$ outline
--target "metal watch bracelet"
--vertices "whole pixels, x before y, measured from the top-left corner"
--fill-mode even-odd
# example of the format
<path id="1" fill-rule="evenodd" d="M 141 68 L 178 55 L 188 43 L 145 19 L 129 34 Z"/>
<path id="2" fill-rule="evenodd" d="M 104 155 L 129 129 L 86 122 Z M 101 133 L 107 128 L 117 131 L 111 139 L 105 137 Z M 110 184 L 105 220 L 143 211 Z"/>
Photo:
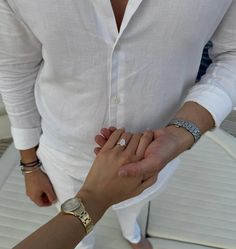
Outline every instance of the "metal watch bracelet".
<path id="1" fill-rule="evenodd" d="M 174 125 L 176 127 L 181 127 L 183 128 L 192 134 L 195 143 L 200 139 L 201 135 L 202 135 L 200 130 L 193 122 L 189 121 L 179 118 L 173 118 L 175 119 L 171 119 L 169 123 L 168 122 L 167 126 Z"/>

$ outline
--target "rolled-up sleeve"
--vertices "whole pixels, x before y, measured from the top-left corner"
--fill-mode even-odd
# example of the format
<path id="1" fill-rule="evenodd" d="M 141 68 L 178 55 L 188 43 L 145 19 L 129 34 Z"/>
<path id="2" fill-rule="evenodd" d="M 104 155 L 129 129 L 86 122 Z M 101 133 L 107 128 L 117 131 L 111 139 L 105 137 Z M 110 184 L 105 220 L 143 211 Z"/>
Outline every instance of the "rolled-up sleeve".
<path id="1" fill-rule="evenodd" d="M 20 150 L 31 148 L 38 144 L 41 132 L 41 119 L 36 106 L 34 94 L 34 89 L 35 81 L 42 61 L 41 44 L 27 26 L 17 15 L 14 8 L 5 0 L 0 0 L 0 81 L 0 90 L 11 125 L 11 130 L 14 142 L 16 148 Z"/>
<path id="2" fill-rule="evenodd" d="M 215 126 L 219 127 L 222 122 L 230 112 L 235 105 L 236 107 L 236 1 L 234 0 L 212 38 L 213 46 L 209 52 L 211 58 L 213 62 L 209 67 L 206 73 L 196 85 L 191 89 L 184 102 L 191 101 L 196 102 L 208 110 L 211 114 L 215 122 Z"/>

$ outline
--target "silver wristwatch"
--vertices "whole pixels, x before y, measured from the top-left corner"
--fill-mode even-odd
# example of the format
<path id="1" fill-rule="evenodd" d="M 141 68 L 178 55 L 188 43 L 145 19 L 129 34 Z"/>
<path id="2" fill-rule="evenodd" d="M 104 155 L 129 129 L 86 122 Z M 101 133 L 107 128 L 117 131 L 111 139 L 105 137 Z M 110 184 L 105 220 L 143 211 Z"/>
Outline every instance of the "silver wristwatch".
<path id="1" fill-rule="evenodd" d="M 191 133 L 194 138 L 195 143 L 200 139 L 201 135 L 202 135 L 200 130 L 193 122 L 178 118 L 175 118 L 171 120 L 170 121 L 167 126 L 173 125 L 177 127 L 181 127 L 185 129 L 189 132 Z"/>
<path id="2" fill-rule="evenodd" d="M 92 231 L 93 227 L 93 223 L 91 218 L 85 208 L 80 198 L 76 197 L 69 199 L 62 204 L 61 206 L 61 210 L 63 213 L 73 215 L 79 219 L 82 223 L 85 229 L 86 233 L 87 234 Z"/>

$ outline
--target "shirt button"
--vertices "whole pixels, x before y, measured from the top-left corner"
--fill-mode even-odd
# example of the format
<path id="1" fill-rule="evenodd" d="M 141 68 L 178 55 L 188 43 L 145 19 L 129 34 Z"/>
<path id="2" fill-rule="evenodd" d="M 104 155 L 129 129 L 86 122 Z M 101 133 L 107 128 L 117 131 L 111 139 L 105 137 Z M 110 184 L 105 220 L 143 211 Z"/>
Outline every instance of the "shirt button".
<path id="1" fill-rule="evenodd" d="M 119 104 L 120 102 L 120 98 L 116 96 L 113 96 L 111 99 L 112 104 Z"/>

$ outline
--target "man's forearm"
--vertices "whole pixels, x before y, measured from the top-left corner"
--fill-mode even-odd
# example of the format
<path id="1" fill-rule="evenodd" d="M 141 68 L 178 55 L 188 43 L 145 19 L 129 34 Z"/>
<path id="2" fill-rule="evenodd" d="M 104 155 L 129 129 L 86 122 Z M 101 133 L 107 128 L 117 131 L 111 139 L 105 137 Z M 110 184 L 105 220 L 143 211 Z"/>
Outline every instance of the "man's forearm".
<path id="1" fill-rule="evenodd" d="M 34 147 L 26 150 L 21 150 L 19 151 L 21 156 L 21 160 L 25 163 L 31 162 L 37 159 L 36 151 L 38 147 L 38 145 Z"/>
<path id="2" fill-rule="evenodd" d="M 202 133 L 206 132 L 208 130 L 214 127 L 214 120 L 212 116 L 205 108 L 198 104 L 194 102 L 186 102 L 180 110 L 176 113 L 175 117 L 182 118 L 191 121 L 197 125 Z"/>
<path id="3" fill-rule="evenodd" d="M 196 124 L 200 130 L 202 134 L 207 131 L 213 128 L 214 126 L 214 120 L 212 116 L 205 108 L 198 104 L 194 102 L 186 102 L 180 110 L 175 114 L 174 118 L 179 118 L 190 121 Z M 178 128 L 173 125 L 165 128 L 178 139 L 180 148 L 179 148 L 181 152 L 191 147 L 194 143 L 194 139 L 192 135 L 187 131 L 183 128 Z"/>

